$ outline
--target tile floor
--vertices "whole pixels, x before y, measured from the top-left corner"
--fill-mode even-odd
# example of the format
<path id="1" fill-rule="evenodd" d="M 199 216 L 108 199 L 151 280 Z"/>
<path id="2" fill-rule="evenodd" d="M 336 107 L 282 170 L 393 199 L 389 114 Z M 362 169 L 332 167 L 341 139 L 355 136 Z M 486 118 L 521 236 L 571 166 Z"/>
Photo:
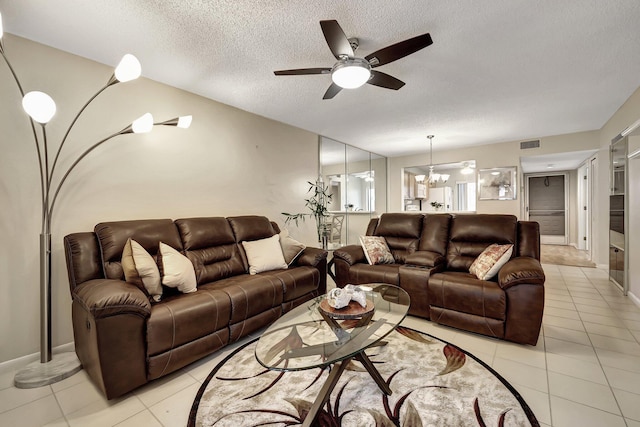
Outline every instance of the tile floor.
<path id="1" fill-rule="evenodd" d="M 511 382 L 528 403 L 543 426 L 615 427 L 619 426 L 640 427 L 640 309 L 608 282 L 606 270 L 544 264 L 547 277 L 545 314 L 541 336 L 536 347 L 517 345 L 439 326 L 430 322 L 410 317 L 405 320 L 405 325 L 430 333 L 464 348 L 485 361 Z M 59 383 L 37 389 L 19 390 L 12 386 L 13 372 L 0 373 L 0 426 L 162 426 L 184 426 L 196 392 L 212 368 L 240 343 L 238 343 L 162 379 L 155 381 L 116 400 L 106 401 L 89 381 L 83 371 Z"/>

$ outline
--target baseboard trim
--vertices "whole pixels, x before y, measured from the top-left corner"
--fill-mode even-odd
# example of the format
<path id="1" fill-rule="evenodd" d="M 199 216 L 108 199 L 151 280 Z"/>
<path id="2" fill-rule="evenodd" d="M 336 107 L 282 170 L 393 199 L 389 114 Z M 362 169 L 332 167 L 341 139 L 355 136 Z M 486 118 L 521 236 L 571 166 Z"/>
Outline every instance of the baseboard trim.
<path id="1" fill-rule="evenodd" d="M 596 264 L 596 268 L 608 270 L 609 268 L 609 264 Z"/>
<path id="2" fill-rule="evenodd" d="M 638 307 L 640 308 L 640 298 L 634 294 L 630 292 L 628 292 L 628 296 L 631 301 Z"/>
<path id="3" fill-rule="evenodd" d="M 32 362 L 39 360 L 40 356 L 40 352 L 27 355 L 14 359 L 2 362 L 0 362 L 0 374 L 4 374 L 8 372 L 13 372 L 17 371 Z M 56 347 L 52 349 L 52 353 L 75 352 L 75 347 L 74 342 L 70 342 Z"/>

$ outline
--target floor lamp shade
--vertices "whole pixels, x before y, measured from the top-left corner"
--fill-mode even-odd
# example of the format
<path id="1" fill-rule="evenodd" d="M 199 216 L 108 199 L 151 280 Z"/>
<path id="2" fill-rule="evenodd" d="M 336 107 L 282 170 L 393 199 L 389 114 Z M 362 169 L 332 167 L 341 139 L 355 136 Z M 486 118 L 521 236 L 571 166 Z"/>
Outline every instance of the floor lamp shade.
<path id="1" fill-rule="evenodd" d="M 132 122 L 132 131 L 135 133 L 146 133 L 151 131 L 154 124 L 153 120 L 153 116 L 149 113 L 147 113 Z"/>
<path id="2" fill-rule="evenodd" d="M 120 62 L 115 69 L 114 75 L 116 79 L 120 82 L 125 82 L 133 80 L 138 78 L 141 74 L 141 64 L 135 56 L 131 54 L 127 54 L 123 56 Z"/>
<path id="3" fill-rule="evenodd" d="M 54 101 L 50 96 L 43 92 L 37 91 L 33 91 L 28 93 L 23 97 L 22 104 L 24 110 L 32 119 L 39 123 L 44 124 L 48 123 L 54 115 L 56 111 L 56 105 Z"/>

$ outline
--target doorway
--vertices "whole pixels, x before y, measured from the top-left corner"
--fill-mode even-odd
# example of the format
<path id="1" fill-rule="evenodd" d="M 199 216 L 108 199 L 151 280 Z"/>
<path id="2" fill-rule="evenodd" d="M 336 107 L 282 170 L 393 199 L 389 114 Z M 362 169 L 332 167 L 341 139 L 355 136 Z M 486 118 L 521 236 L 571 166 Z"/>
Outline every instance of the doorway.
<path id="1" fill-rule="evenodd" d="M 527 198 L 526 213 L 529 220 L 538 222 L 540 226 L 540 236 L 542 244 L 566 245 L 568 241 L 568 173 L 562 173 L 532 174 L 525 175 L 526 190 Z"/>

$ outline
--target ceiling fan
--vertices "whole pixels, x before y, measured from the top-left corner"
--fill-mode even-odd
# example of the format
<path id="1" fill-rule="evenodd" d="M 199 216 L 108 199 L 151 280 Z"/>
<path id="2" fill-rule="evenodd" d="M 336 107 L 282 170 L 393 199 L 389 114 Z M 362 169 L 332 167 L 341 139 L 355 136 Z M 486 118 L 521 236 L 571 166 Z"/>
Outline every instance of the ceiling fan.
<path id="1" fill-rule="evenodd" d="M 350 89 L 360 87 L 366 83 L 389 89 L 398 90 L 406 83 L 390 75 L 373 69 L 407 56 L 432 44 L 433 42 L 429 33 L 423 34 L 397 43 L 376 51 L 362 58 L 356 57 L 355 52 L 359 43 L 357 38 L 347 38 L 344 32 L 336 20 L 321 20 L 320 25 L 329 48 L 338 61 L 330 68 L 309 68 L 274 71 L 275 76 L 292 75 L 331 74 L 332 82 L 322 99 L 330 99 L 334 97 L 344 88 Z"/>

